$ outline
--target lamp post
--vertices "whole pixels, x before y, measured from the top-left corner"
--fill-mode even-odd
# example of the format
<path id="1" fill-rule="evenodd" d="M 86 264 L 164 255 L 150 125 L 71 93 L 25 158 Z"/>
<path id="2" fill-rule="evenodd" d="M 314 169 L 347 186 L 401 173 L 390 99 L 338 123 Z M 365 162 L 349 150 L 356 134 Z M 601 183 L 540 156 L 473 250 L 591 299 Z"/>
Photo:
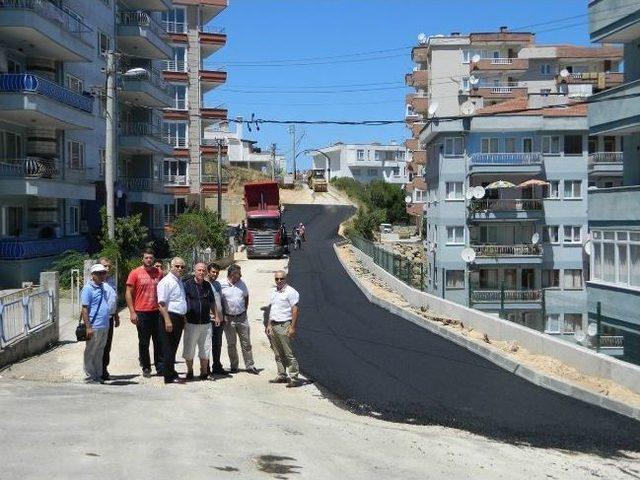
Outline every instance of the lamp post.
<path id="1" fill-rule="evenodd" d="M 222 151 L 222 147 L 225 146 L 225 140 L 220 138 L 216 140 L 217 150 L 217 208 L 218 218 L 222 220 L 222 191 L 221 193 L 222 186 L 222 182 L 221 178 L 222 172 L 221 165 L 222 157 L 221 153 Z"/>
<path id="2" fill-rule="evenodd" d="M 330 166 L 330 157 L 325 153 L 320 150 L 316 149 L 307 149 L 300 153 L 304 153 L 307 154 L 310 152 L 316 152 L 324 156 L 326 160 L 327 180 L 328 182 L 330 179 L 330 171 L 331 173 Z"/>

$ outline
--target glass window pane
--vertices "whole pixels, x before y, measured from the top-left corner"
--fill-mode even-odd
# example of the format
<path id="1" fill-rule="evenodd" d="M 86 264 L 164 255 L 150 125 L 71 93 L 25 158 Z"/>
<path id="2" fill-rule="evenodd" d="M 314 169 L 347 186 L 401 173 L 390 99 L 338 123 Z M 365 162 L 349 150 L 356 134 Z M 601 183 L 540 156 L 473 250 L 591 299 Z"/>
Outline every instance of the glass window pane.
<path id="1" fill-rule="evenodd" d="M 615 255 L 614 244 L 606 243 L 603 246 L 603 277 L 604 281 L 611 282 L 615 282 Z"/>
<path id="2" fill-rule="evenodd" d="M 627 249 L 627 245 L 617 245 L 618 251 L 618 283 L 627 284 L 628 282 L 628 266 Z"/>
<path id="3" fill-rule="evenodd" d="M 602 280 L 602 244 L 598 242 L 594 242 L 593 246 L 594 254 L 594 260 L 593 271 L 594 279 Z"/>
<path id="4" fill-rule="evenodd" d="M 629 248 L 630 260 L 630 284 L 634 286 L 640 286 L 640 245 L 635 245 L 631 244 Z"/>

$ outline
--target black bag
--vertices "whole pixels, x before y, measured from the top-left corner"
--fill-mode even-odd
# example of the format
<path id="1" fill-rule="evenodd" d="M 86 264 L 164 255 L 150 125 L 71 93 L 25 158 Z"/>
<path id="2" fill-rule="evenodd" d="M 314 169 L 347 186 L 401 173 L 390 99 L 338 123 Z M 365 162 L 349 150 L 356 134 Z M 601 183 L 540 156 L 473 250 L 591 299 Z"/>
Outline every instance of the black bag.
<path id="1" fill-rule="evenodd" d="M 82 318 L 82 313 L 80 316 L 79 322 L 76 328 L 75 333 L 78 342 L 82 342 L 87 340 L 86 328 Z M 92 325 L 98 313 L 104 296 L 104 290 L 102 287 L 101 291 L 101 295 L 99 303 L 95 313 L 92 320 L 89 321 Z"/>

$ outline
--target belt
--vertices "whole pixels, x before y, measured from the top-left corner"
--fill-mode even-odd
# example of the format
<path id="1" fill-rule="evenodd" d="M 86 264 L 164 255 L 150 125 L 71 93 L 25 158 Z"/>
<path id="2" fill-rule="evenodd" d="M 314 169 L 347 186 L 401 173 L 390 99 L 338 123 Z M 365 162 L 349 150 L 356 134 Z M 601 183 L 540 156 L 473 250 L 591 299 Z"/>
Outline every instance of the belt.
<path id="1" fill-rule="evenodd" d="M 238 314 L 225 314 L 225 316 L 230 317 L 238 317 L 242 316 L 247 312 L 245 311 L 246 312 L 242 312 Z"/>

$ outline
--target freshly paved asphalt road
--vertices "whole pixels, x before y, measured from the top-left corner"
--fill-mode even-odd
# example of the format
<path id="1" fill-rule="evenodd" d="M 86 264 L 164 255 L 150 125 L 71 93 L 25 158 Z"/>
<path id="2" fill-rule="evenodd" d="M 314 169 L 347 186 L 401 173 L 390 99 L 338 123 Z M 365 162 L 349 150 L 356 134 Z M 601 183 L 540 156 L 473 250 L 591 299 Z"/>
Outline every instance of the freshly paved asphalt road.
<path id="1" fill-rule="evenodd" d="M 292 252 L 290 266 L 290 283 L 301 292 L 301 322 L 296 347 L 303 372 L 356 412 L 375 415 L 392 421 L 449 426 L 504 441 L 529 443 L 541 447 L 557 447 L 580 451 L 593 451 L 606 455 L 622 450 L 640 451 L 640 422 L 535 386 L 461 347 L 371 304 L 350 279 L 337 259 L 332 247 L 337 235 L 337 225 L 351 213 L 350 207 L 309 205 L 292 205 L 287 207 L 285 219 L 288 225 L 302 220 L 307 227 L 307 241 L 301 250 Z"/>

